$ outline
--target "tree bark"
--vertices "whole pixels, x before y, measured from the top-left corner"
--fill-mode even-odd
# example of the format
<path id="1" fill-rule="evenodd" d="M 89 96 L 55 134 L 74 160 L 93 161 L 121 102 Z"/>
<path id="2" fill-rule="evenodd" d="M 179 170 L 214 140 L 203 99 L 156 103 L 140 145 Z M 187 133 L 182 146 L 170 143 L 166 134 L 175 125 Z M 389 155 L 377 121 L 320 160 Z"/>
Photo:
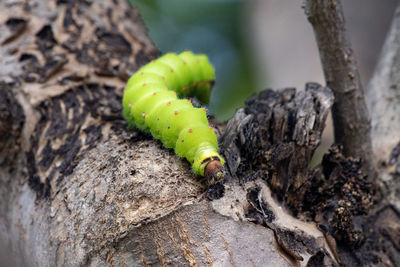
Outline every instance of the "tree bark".
<path id="1" fill-rule="evenodd" d="M 368 87 L 367 94 L 368 105 L 371 112 L 372 127 L 373 147 L 374 155 L 377 160 L 380 174 L 380 178 L 384 181 L 392 180 L 393 172 L 399 164 L 398 158 L 400 154 L 400 97 L 398 85 L 400 81 L 400 73 L 397 71 L 400 67 L 400 62 L 399 58 L 400 50 L 400 6 L 398 6 L 395 12 L 391 28 L 389 31 L 373 76 Z"/>
<path id="2" fill-rule="evenodd" d="M 305 0 L 303 5 L 305 10 L 306 15 L 313 27 L 320 54 L 321 61 L 327 86 L 331 88 L 335 95 L 335 102 L 332 111 L 332 115 L 334 123 L 335 143 L 343 145 L 344 154 L 348 156 L 360 158 L 364 161 L 363 168 L 365 174 L 369 176 L 370 181 L 375 180 L 375 164 L 372 152 L 372 147 L 370 133 L 370 120 L 359 73 L 352 47 L 346 33 L 344 16 L 340 0 Z"/>
<path id="3" fill-rule="evenodd" d="M 376 186 L 371 192 L 374 201 L 370 208 L 364 210 L 368 215 L 353 219 L 362 231 L 362 241 L 350 250 L 342 244 L 338 245 L 339 254 L 350 265 L 363 265 L 396 266 L 400 264 L 399 233 L 399 187 L 398 182 L 400 146 L 399 131 L 400 120 L 399 105 L 400 99 L 397 88 L 398 76 L 397 71 L 399 50 L 398 39 L 400 35 L 398 8 L 395 15 L 376 69 L 367 91 L 365 100 L 356 64 L 350 44 L 346 36 L 344 19 L 341 4 L 339 0 L 332 1 L 304 0 L 306 13 L 314 29 L 319 47 L 327 84 L 334 90 L 336 100 L 333 110 L 335 121 L 335 141 L 344 140 L 343 144 L 346 154 L 362 158 L 370 177 L 375 177 L 371 182 Z M 371 115 L 372 127 L 371 135 L 368 112 L 365 104 L 367 104 Z M 336 138 L 343 130 L 342 139 Z M 366 187 L 364 192 L 371 190 Z"/>
<path id="4" fill-rule="evenodd" d="M 368 185 L 359 174 L 361 163 L 344 157 L 336 147 L 325 158 L 321 167 L 311 170 L 307 166 L 320 140 L 326 117 L 334 101 L 331 89 L 309 82 L 304 92 L 289 88 L 279 91 L 267 90 L 252 97 L 227 125 L 215 125 L 220 133 L 221 152 L 225 157 L 227 174 L 223 184 L 207 189 L 206 182 L 192 173 L 187 163 L 150 136 L 138 131 L 128 131 L 121 115 L 121 100 L 126 80 L 137 68 L 156 57 L 159 53 L 147 36 L 138 13 L 127 1 L 98 0 L 64 1 L 49 0 L 45 1 L 8 1 L 0 3 L 0 64 L 0 128 L 0 259 L 8 265 L 25 266 L 159 266 L 331 266 L 353 264 L 372 251 L 369 246 L 360 246 L 368 236 L 357 228 L 358 221 L 371 207 L 371 196 Z M 387 220 L 378 214 L 396 214 L 384 208 L 368 217 L 376 240 L 391 241 L 385 234 L 396 233 L 391 227 L 397 221 Z M 398 263 L 393 244 L 391 258 L 382 255 L 383 247 L 376 251 L 378 262 Z"/>
<path id="5" fill-rule="evenodd" d="M 138 67 L 155 58 L 158 52 L 147 36 L 138 14 L 126 1 L 9 1 L 1 3 L 1 70 L 0 133 L 0 178 L 0 233 L 2 260 L 16 266 L 145 265 L 203 266 L 207 265 L 224 266 L 263 265 L 270 262 L 278 266 L 287 266 L 302 259 L 304 264 L 317 253 L 333 261 L 333 255 L 322 234 L 313 224 L 295 220 L 277 205 L 263 180 L 254 180 L 241 186 L 234 180 L 226 186 L 225 197 L 211 202 L 205 196 L 205 183 L 193 175 L 188 164 L 147 135 L 136 131 L 129 132 L 121 115 L 121 98 L 126 80 Z M 267 228 L 248 222 L 247 209 L 253 209 L 248 200 L 247 188 L 257 188 L 258 201 L 269 199 L 269 212 L 277 218 L 290 218 L 299 224 L 283 219 L 274 219 Z M 299 237 L 306 236 L 313 247 L 307 248 L 302 243 L 290 241 L 289 233 Z"/>

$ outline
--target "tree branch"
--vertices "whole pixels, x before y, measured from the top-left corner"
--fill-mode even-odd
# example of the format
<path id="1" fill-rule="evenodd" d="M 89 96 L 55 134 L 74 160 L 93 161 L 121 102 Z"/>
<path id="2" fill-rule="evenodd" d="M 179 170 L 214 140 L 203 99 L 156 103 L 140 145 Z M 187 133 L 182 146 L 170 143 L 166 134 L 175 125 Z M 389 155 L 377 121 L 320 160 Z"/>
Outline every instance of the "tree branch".
<path id="1" fill-rule="evenodd" d="M 313 27 L 320 53 L 321 61 L 327 85 L 333 90 L 335 97 L 335 102 L 333 106 L 332 111 L 335 129 L 335 142 L 339 144 L 343 145 L 343 151 L 346 156 L 358 157 L 362 159 L 365 173 L 369 175 L 370 179 L 374 176 L 374 162 L 372 154 L 372 148 L 370 136 L 370 121 L 364 95 L 356 62 L 351 45 L 346 35 L 345 25 L 341 2 L 338 0 L 304 0 L 303 5 L 308 19 Z"/>
<path id="2" fill-rule="evenodd" d="M 372 128 L 371 136 L 373 145 L 374 154 L 376 159 L 382 161 L 391 161 L 390 156 L 391 152 L 400 141 L 399 132 L 400 134 L 400 95 L 399 90 L 400 74 L 399 70 L 400 66 L 400 3 L 395 12 L 391 28 L 389 31 L 373 76 L 367 89 L 367 101 L 371 116 Z"/>
<path id="3" fill-rule="evenodd" d="M 400 75 L 399 71 L 400 65 L 400 4 L 399 4 L 394 15 L 391 27 L 386 38 L 379 60 L 374 73 L 367 90 L 367 100 L 368 106 L 371 111 L 372 130 L 371 135 L 374 155 L 377 162 L 381 194 L 385 197 L 383 202 L 391 205 L 397 214 L 400 214 L 400 200 L 398 192 L 400 191 L 400 185 L 398 181 L 398 171 L 400 168 L 400 134 L 400 91 L 399 87 L 400 79 Z"/>
<path id="4" fill-rule="evenodd" d="M 146 266 L 150 265 L 195 266 L 246 266 L 252 263 L 258 267 L 269 261 L 276 266 L 291 266 L 283 256 L 296 263 L 335 262 L 334 253 L 314 223 L 305 223 L 295 219 L 275 202 L 264 180 L 258 179 L 240 186 L 236 180 L 226 185 L 225 196 L 211 202 L 204 197 L 205 183 L 196 179 L 187 162 L 163 147 L 160 142 L 140 132 L 127 131 L 121 110 L 122 93 L 127 79 L 136 69 L 155 57 L 158 52 L 147 35 L 137 10 L 132 8 L 126 0 L 63 1 L 47 0 L 17 4 L 11 1 L 0 1 L 0 66 L 4 59 L 6 68 L 0 68 L 0 118 L 5 119 L 0 124 L 0 172 L 0 263 L 5 262 L 4 258 L 16 260 L 7 264 L 14 266 Z M 281 109 L 280 115 L 286 115 L 288 125 L 298 121 L 299 128 L 281 126 L 312 142 L 311 148 L 316 147 L 321 131 L 316 132 L 327 113 L 315 108 L 320 107 L 308 93 L 299 93 L 297 97 L 287 99 L 291 94 L 283 98 L 294 108 Z M 303 112 L 294 117 L 298 105 Z M 303 120 L 308 127 L 302 132 Z M 266 227 L 253 225 L 257 223 Z"/>

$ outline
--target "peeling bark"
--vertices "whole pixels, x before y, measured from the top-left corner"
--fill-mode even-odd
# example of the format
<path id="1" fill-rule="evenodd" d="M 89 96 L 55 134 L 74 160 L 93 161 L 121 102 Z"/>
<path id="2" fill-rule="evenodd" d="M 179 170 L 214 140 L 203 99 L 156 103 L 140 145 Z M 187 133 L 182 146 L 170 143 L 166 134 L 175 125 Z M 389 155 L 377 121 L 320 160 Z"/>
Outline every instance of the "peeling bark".
<path id="1" fill-rule="evenodd" d="M 396 94 L 397 61 L 399 46 L 397 41 L 399 33 L 399 27 L 398 12 L 396 12 L 391 29 L 386 40 L 379 62 L 366 94 L 365 102 L 357 68 L 350 45 L 345 33 L 344 19 L 340 0 L 330 1 L 306 0 L 305 5 L 306 14 L 313 26 L 319 47 L 327 84 L 334 90 L 336 100 L 333 110 L 335 122 L 335 138 L 342 134 L 343 145 L 345 154 L 361 158 L 366 165 L 367 172 L 358 172 L 357 160 L 351 159 L 344 159 L 342 155 L 336 151 L 325 157 L 329 162 L 322 163 L 325 175 L 329 180 L 324 182 L 317 192 L 330 187 L 331 194 L 335 191 L 341 195 L 331 207 L 345 207 L 335 211 L 340 213 L 334 216 L 344 218 L 337 221 L 339 228 L 347 229 L 347 242 L 342 243 L 343 237 L 335 236 L 342 259 L 349 265 L 396 266 L 400 264 L 399 233 L 399 213 L 398 160 L 399 128 L 400 124 L 398 106 L 399 98 Z M 369 180 L 375 185 L 371 188 L 368 184 L 357 180 L 362 178 L 363 173 L 377 179 Z M 370 112 L 372 119 L 372 129 L 370 137 L 370 124 L 365 103 L 369 105 Z M 333 187 L 331 178 L 332 174 L 337 177 L 337 185 Z M 358 211 L 349 217 L 352 208 L 358 206 Z M 310 199 L 315 200 L 320 196 L 316 194 Z M 349 219 L 355 223 L 348 226 Z M 347 247 L 353 243 L 352 248 Z"/>
<path id="2" fill-rule="evenodd" d="M 19 266 L 90 265 L 193 265 L 238 266 L 249 265 L 260 266 L 269 261 L 278 266 L 288 266 L 293 263 L 305 265 L 310 258 L 334 259 L 323 235 L 313 224 L 297 221 L 278 206 L 262 179 L 239 185 L 236 180 L 227 181 L 224 198 L 210 202 L 207 198 L 205 182 L 192 175 L 188 164 L 149 136 L 136 131 L 128 132 L 121 116 L 121 97 L 126 79 L 137 68 L 155 57 L 158 53 L 147 37 L 136 11 L 125 2 L 107 1 L 33 1 L 1 4 L 2 32 L 2 62 L 8 66 L 1 70 L 2 115 L 1 164 L 0 236 Z M 258 200 L 269 203 L 269 214 L 274 217 L 267 227 L 252 224 L 246 214 L 256 207 L 247 190 L 254 191 L 257 187 Z M 308 244 L 314 244 L 312 249 L 290 239 L 295 235 L 299 241 L 305 236 Z"/>
<path id="3" fill-rule="evenodd" d="M 126 78 L 139 67 L 157 56 L 158 52 L 148 38 L 137 11 L 125 1 L 63 1 L 50 0 L 46 1 L 8 1 L 0 3 L 0 63 L 5 67 L 0 70 L 0 257 L 17 266 L 146 266 L 151 265 L 198 266 L 334 266 L 370 262 L 398 264 L 396 240 L 390 235 L 397 232 L 398 213 L 391 205 L 369 214 L 371 193 L 359 170 L 360 162 L 345 158 L 338 148 L 325 157 L 323 166 L 311 171 L 308 167 L 311 157 L 319 143 L 327 115 L 333 102 L 333 96 L 329 88 L 312 83 L 307 84 L 304 92 L 289 88 L 279 91 L 267 90 L 252 97 L 227 125 L 215 125 L 220 132 L 221 150 L 227 160 L 227 176 L 223 183 L 224 195 L 212 194 L 203 180 L 192 173 L 189 164 L 150 136 L 138 131 L 129 131 L 121 115 L 121 98 Z M 360 221 L 367 224 L 360 233 L 358 227 Z"/>

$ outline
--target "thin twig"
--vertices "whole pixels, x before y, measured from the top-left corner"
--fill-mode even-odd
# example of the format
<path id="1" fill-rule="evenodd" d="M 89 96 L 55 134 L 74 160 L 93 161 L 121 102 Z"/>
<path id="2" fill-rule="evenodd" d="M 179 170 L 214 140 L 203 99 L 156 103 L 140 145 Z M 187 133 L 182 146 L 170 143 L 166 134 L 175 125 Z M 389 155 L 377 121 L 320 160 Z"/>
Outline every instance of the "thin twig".
<path id="1" fill-rule="evenodd" d="M 368 112 L 356 62 L 350 42 L 346 35 L 345 25 L 341 2 L 338 0 L 304 0 L 303 5 L 308 19 L 313 27 L 320 54 L 321 61 L 327 85 L 333 90 L 335 97 L 335 102 L 332 109 L 335 133 L 335 142 L 342 145 L 346 156 L 350 156 L 363 159 L 363 171 L 372 179 L 375 175 L 370 133 L 371 126 Z"/>

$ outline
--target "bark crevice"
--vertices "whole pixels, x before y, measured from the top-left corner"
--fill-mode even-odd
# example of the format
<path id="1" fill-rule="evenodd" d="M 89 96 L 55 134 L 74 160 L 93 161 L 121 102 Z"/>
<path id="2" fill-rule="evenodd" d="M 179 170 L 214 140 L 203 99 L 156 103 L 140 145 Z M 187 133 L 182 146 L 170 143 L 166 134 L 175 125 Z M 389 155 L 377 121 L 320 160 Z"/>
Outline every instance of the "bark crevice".
<path id="1" fill-rule="evenodd" d="M 294 263 L 303 266 L 331 266 L 370 262 L 398 264 L 395 230 L 400 217 L 395 204 L 372 207 L 373 212 L 366 216 L 370 203 L 368 185 L 359 170 L 362 165 L 359 161 L 345 157 L 333 148 L 321 167 L 312 170 L 308 168 L 311 157 L 320 140 L 326 117 L 333 102 L 333 96 L 329 88 L 313 83 L 307 84 L 305 92 L 289 88 L 279 91 L 267 90 L 250 98 L 243 109 L 239 110 L 224 131 L 224 125 L 217 125 L 221 133 L 221 150 L 227 161 L 227 176 L 224 182 L 224 197 L 217 193 L 212 201 L 208 200 L 206 182 L 192 173 L 189 164 L 150 136 L 138 131 L 128 131 L 121 115 L 121 98 L 126 78 L 140 66 L 160 54 L 148 38 L 137 11 L 126 1 L 97 0 L 93 1 L 50 1 L 0 3 L 1 46 L 0 97 L 0 131 L 0 238 L 0 259 L 5 245 L 11 255 L 17 255 L 12 265 L 22 266 L 141 265 L 210 265 L 263 266 L 267 262 L 277 266 L 289 266 Z M 360 237 L 353 238 L 359 233 L 359 225 L 363 226 Z"/>

